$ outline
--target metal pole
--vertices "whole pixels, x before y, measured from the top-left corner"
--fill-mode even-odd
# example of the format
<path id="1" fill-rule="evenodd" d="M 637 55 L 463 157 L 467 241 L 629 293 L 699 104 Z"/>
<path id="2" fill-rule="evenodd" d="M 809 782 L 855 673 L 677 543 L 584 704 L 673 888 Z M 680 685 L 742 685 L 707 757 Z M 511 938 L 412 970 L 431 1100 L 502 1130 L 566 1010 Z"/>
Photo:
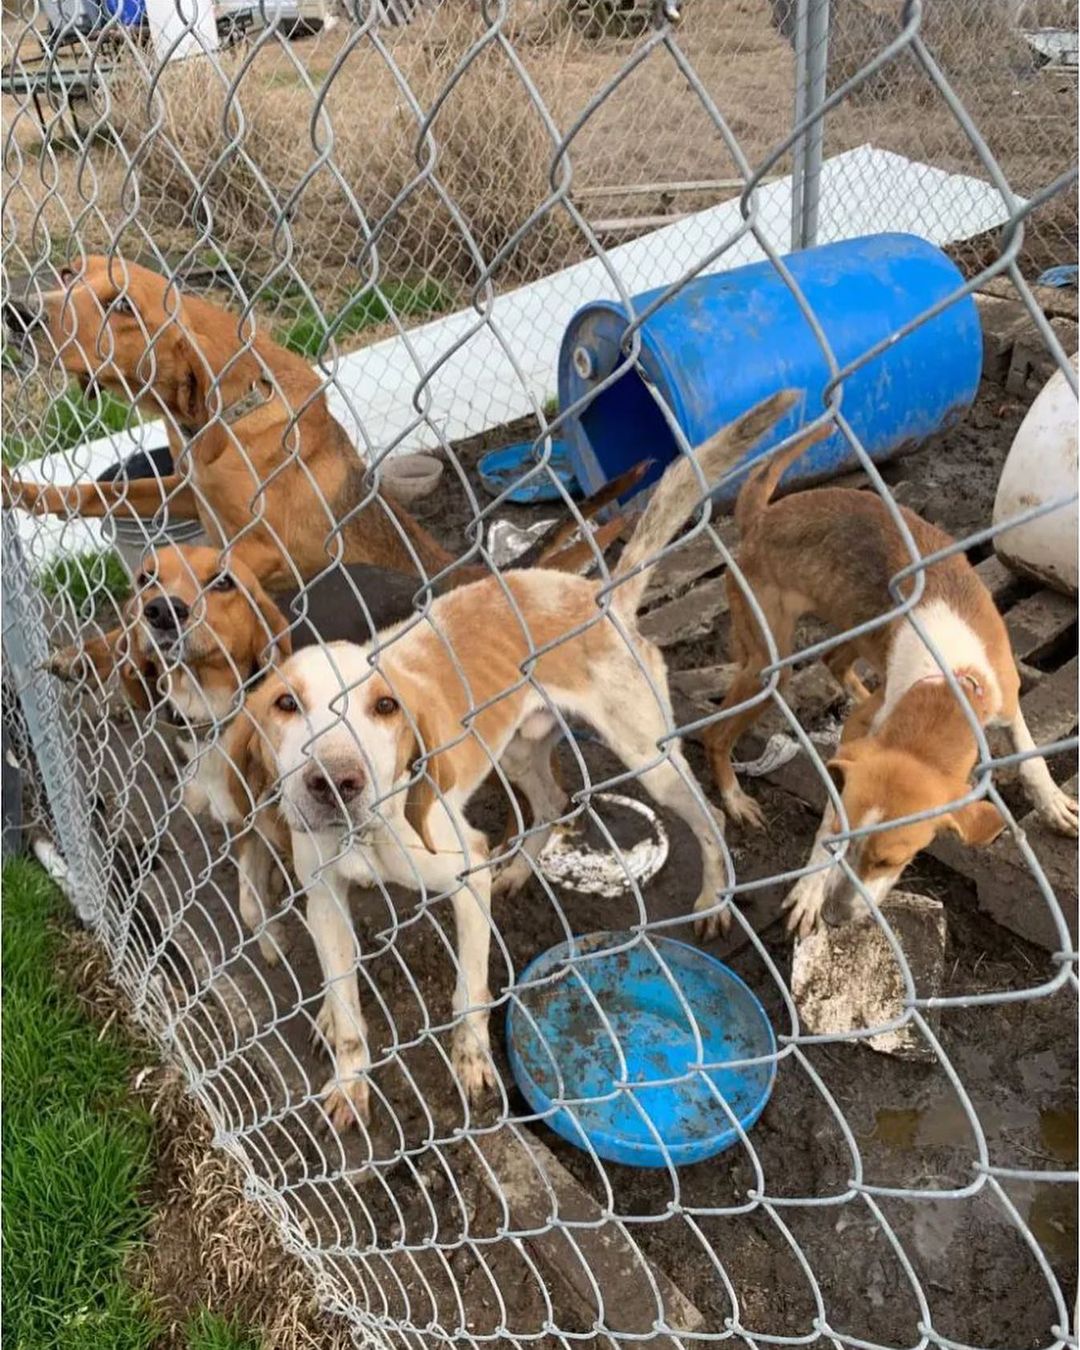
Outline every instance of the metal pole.
<path id="1" fill-rule="evenodd" d="M 796 79 L 794 116 L 796 128 L 814 115 L 826 98 L 829 30 L 829 0 L 797 0 L 795 43 Z M 818 121 L 809 126 L 794 147 L 792 189 L 791 250 L 811 247 L 817 242 L 819 218 L 820 182 L 824 142 L 824 121 Z"/>
<path id="2" fill-rule="evenodd" d="M 807 52 L 808 11 L 811 0 L 793 0 L 795 7 L 795 25 L 793 37 L 795 64 L 793 127 L 797 128 L 803 123 L 806 113 L 807 80 L 806 75 Z M 790 250 L 795 251 L 802 247 L 803 221 L 803 200 L 806 169 L 806 136 L 799 136 L 792 149 L 792 174 Z"/>

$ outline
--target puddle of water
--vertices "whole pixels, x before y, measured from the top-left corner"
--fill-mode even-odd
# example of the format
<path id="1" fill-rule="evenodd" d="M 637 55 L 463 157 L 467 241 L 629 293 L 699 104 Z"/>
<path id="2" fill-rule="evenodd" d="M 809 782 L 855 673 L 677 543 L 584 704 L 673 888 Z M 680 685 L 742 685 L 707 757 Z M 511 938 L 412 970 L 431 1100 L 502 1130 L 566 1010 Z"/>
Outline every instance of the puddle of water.
<path id="1" fill-rule="evenodd" d="M 1078 1199 L 1076 1186 L 1070 1183 L 1037 1183 L 1034 1187 L 1031 1201 L 1024 1216 L 1032 1233 L 1047 1254 L 1061 1261 L 1075 1261 L 1080 1227 L 1078 1223 Z"/>
<path id="2" fill-rule="evenodd" d="M 974 1142 L 971 1124 L 958 1099 L 951 1096 L 923 1108 L 883 1108 L 878 1111 L 871 1139 L 893 1150 L 908 1152 L 922 1147 L 941 1146 L 964 1147 Z M 1075 1260 L 1079 1235 L 1077 1187 L 1071 1183 L 1037 1182 L 1012 1188 L 1012 1199 L 1042 1249 L 1053 1259 L 1064 1262 Z M 1043 1150 L 1059 1169 L 1076 1167 L 1078 1160 L 1078 1113 L 1076 1109 L 1034 1111 L 1019 1107 L 1008 1110 L 980 1104 L 975 1110 L 985 1132 L 993 1139 L 1003 1127 L 1037 1127 Z"/>
<path id="3" fill-rule="evenodd" d="M 873 1140 L 893 1149 L 905 1151 L 921 1147 L 944 1146 L 964 1146 L 973 1140 L 973 1129 L 968 1116 L 955 1096 L 938 1100 L 925 1108 L 881 1108 L 876 1114 Z M 1034 1111 L 1020 1106 L 1005 1108 L 981 1103 L 974 1108 L 984 1131 L 992 1139 L 1004 1129 L 1029 1127 L 1037 1124 L 1043 1148 L 1058 1163 L 1074 1166 L 1078 1163 L 1078 1113 L 1076 1109 Z"/>
<path id="4" fill-rule="evenodd" d="M 1039 1116 L 1039 1133 L 1044 1147 L 1057 1160 L 1071 1166 L 1076 1166 L 1078 1162 L 1078 1115 L 1076 1108 L 1065 1110 L 1043 1110 Z"/>

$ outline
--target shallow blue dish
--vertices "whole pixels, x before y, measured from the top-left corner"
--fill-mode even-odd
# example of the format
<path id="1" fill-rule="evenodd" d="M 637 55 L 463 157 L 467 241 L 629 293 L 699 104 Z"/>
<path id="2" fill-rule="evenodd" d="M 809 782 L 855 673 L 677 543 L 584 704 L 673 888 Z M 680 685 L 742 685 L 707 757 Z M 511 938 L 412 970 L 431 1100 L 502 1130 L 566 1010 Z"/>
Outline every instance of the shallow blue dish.
<path id="1" fill-rule="evenodd" d="M 535 467 L 538 458 L 534 451 L 534 442 L 528 441 L 491 451 L 482 456 L 478 464 L 479 475 L 487 491 L 494 496 L 500 495 Z M 562 499 L 549 473 L 540 473 L 509 492 L 508 501 L 520 504 L 532 504 Z M 580 489 L 572 467 L 568 448 L 563 441 L 553 440 L 549 466 L 572 496 L 580 496 Z"/>
<path id="2" fill-rule="evenodd" d="M 763 1006 L 745 983 L 721 962 L 694 947 L 661 936 L 635 942 L 631 933 L 598 933 L 557 946 L 540 956 L 523 972 L 506 1018 L 509 1058 L 516 1082 L 530 1105 L 562 1138 L 607 1160 L 642 1167 L 685 1165 L 711 1158 L 737 1142 L 738 1132 L 719 1100 L 721 1095 L 745 1131 L 757 1121 L 772 1091 L 776 1070 L 776 1040 Z M 701 1035 L 704 1057 L 699 1061 L 693 1023 Z M 616 1090 L 612 1084 L 623 1075 L 634 1087 Z M 698 1061 L 711 1067 L 687 1074 L 687 1065 Z M 554 1099 L 571 1103 L 552 1111 Z M 762 1062 L 726 1067 L 751 1058 Z"/>

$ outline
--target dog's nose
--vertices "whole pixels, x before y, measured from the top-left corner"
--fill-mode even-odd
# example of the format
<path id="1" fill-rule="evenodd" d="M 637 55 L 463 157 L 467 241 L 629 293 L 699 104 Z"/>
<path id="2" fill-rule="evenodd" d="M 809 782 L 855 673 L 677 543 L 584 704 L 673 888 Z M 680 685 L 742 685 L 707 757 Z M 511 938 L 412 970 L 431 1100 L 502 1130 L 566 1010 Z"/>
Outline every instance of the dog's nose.
<path id="1" fill-rule="evenodd" d="M 189 616 L 189 608 L 181 599 L 167 596 L 154 599 L 143 607 L 143 615 L 152 628 L 162 632 L 176 632 Z"/>
<path id="2" fill-rule="evenodd" d="M 11 300 L 5 303 L 3 309 L 3 316 L 5 325 L 12 335 L 19 336 L 27 332 L 40 322 L 42 315 L 40 310 L 33 310 L 27 305 L 20 301 Z"/>
<path id="3" fill-rule="evenodd" d="M 319 769 L 312 769 L 305 775 L 304 782 L 309 793 L 319 802 L 330 804 L 340 800 L 347 803 L 355 798 L 360 792 L 364 784 L 363 774 L 354 767 L 346 771 L 326 773 Z"/>

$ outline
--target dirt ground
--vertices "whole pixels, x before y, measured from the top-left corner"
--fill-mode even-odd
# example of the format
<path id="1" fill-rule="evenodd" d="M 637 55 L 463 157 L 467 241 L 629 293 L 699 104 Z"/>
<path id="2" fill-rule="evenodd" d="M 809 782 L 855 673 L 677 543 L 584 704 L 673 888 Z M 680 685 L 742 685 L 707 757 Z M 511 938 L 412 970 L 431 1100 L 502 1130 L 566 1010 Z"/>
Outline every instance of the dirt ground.
<path id="1" fill-rule="evenodd" d="M 174 802 L 169 742 L 111 728 L 95 708 L 82 709 L 84 746 L 115 795 L 100 824 L 119 877 L 121 855 L 149 860 L 137 902 L 128 884 L 117 885 L 107 921 L 117 936 L 119 977 L 148 1028 L 167 1039 L 211 1113 L 217 1139 L 252 1170 L 254 1194 L 276 1193 L 295 1243 L 323 1248 L 335 1276 L 380 1325 L 481 1336 L 502 1333 L 555 1346 L 545 1327 L 584 1333 L 593 1323 L 578 1305 L 559 1304 L 489 1188 L 472 1138 L 506 1120 L 529 1117 L 505 1059 L 503 990 L 533 957 L 573 933 L 674 921 L 666 934 L 694 941 L 684 917 L 700 883 L 696 850 L 682 826 L 664 817 L 672 841 L 669 862 L 643 890 L 645 915 L 632 897 L 604 899 L 535 883 L 497 909 L 490 986 L 501 1001 L 492 1018 L 494 1050 L 504 1086 L 478 1109 L 466 1108 L 448 1066 L 452 922 L 446 903 L 418 906 L 414 895 L 363 893 L 355 897 L 363 1001 L 372 1039 L 375 1107 L 370 1136 L 328 1134 L 316 1099 L 329 1071 L 310 1039 L 322 992 L 296 895 L 282 902 L 290 943 L 286 962 L 269 971 L 239 920 L 223 838 Z M 735 1316 L 746 1335 L 807 1336 L 822 1316 L 839 1335 L 886 1345 L 915 1344 L 927 1312 L 938 1335 L 986 1347 L 1049 1346 L 1057 1314 L 1043 1260 L 1070 1303 L 1076 1292 L 1076 1189 L 1053 1181 L 976 1187 L 982 1145 L 943 1066 L 905 1063 L 854 1045 L 809 1046 L 795 1041 L 781 1060 L 773 1098 L 750 1136 L 757 1161 L 741 1148 L 676 1173 L 597 1165 L 541 1125 L 533 1127 L 566 1169 L 626 1224 L 643 1250 L 702 1312 L 702 1332 L 721 1333 Z M 945 902 L 948 930 L 944 996 L 1023 992 L 1018 1000 L 942 1011 L 935 1030 L 943 1053 L 971 1100 L 993 1165 L 1053 1172 L 1076 1167 L 1076 1001 L 1073 987 L 1039 996 L 1056 969 L 1048 954 L 998 928 L 979 912 L 972 885 L 944 866 L 921 856 L 904 884 Z M 959 536 L 986 524 L 1001 463 L 1025 409 L 996 385 L 986 384 L 964 423 L 885 469 L 903 500 Z M 765 834 L 728 829 L 740 886 L 800 866 L 817 822 L 802 803 L 757 779 L 751 787 L 769 817 Z M 736 937 L 712 945 L 761 997 L 782 1043 L 790 1022 L 780 986 L 790 975 L 790 946 L 779 923 L 765 924 L 759 946 Z M 447 543 L 461 546 L 469 509 L 447 474 L 438 493 L 421 505 L 425 520 Z M 671 649 L 673 666 L 692 667 L 725 659 L 723 626 L 715 636 Z M 594 785 L 619 771 L 618 761 L 593 740 L 578 742 Z M 503 820 L 499 793 L 490 789 L 477 804 L 475 823 L 497 834 Z M 520 425 L 456 447 L 469 471 L 485 447 L 512 440 Z M 619 843 L 626 843 L 627 816 L 613 809 L 604 819 Z M 1036 1256 L 1009 1214 L 1006 1197 L 1042 1249 Z M 570 790 L 581 781 L 574 759 L 562 753 Z M 688 758 L 705 782 L 703 755 L 692 741 Z M 783 886 L 763 892 L 778 918 Z M 531 521 L 542 507 L 509 513 Z M 763 1178 L 765 1201 L 749 1205 Z M 618 789 L 642 799 L 636 783 Z"/>

